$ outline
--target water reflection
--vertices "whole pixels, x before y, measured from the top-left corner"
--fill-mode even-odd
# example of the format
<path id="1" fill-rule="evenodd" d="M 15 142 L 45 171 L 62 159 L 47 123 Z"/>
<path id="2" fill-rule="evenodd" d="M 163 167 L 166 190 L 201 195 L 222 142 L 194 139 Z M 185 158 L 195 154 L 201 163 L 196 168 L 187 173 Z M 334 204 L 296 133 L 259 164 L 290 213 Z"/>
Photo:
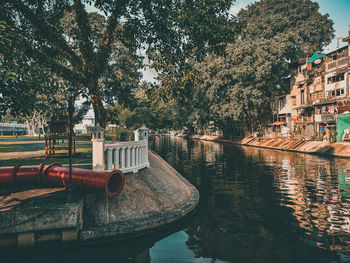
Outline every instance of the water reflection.
<path id="1" fill-rule="evenodd" d="M 263 151 L 252 148 L 245 148 L 246 155 L 259 156 L 265 160 L 266 165 L 273 167 L 274 171 L 274 185 L 276 188 L 276 192 L 280 194 L 280 201 L 282 206 L 289 207 L 293 209 L 292 213 L 298 221 L 299 227 L 305 230 L 307 243 L 327 249 L 350 253 L 350 195 L 350 164 L 349 160 L 339 159 L 330 159 L 301 154 L 271 151 Z"/>
<path id="2" fill-rule="evenodd" d="M 201 202 L 197 216 L 185 231 L 190 236 L 186 244 L 195 254 L 197 258 L 202 257 L 234 262 L 344 262 L 349 260 L 350 247 L 349 224 L 350 164 L 349 160 L 325 158 L 309 155 L 216 143 L 182 139 L 171 137 L 154 137 L 153 148 L 199 188 L 201 195 Z"/>
<path id="3" fill-rule="evenodd" d="M 350 262 L 350 161 L 342 159 L 326 158 L 309 155 L 210 142 L 190 140 L 166 136 L 156 136 L 151 138 L 150 148 L 157 152 L 199 189 L 201 197 L 199 206 L 195 215 L 176 228 L 126 242 L 106 244 L 90 247 L 82 247 L 71 249 L 39 249 L 29 254 L 14 252 L 12 256 L 3 258 L 5 262 L 20 262 L 24 258 L 31 262 L 90 262 L 219 262 Z"/>

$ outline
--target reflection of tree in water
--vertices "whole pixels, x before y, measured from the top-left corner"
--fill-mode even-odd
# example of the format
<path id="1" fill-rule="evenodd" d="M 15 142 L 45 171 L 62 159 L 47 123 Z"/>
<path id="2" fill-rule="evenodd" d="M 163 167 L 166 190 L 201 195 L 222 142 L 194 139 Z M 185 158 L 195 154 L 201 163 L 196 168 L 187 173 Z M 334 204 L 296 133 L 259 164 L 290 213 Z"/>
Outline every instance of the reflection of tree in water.
<path id="1" fill-rule="evenodd" d="M 298 221 L 299 227 L 305 230 L 305 239 L 308 244 L 326 249 L 350 253 L 350 208 L 349 197 L 346 189 L 350 188 L 350 182 L 345 180 L 344 167 L 349 167 L 350 162 L 340 159 L 331 159 L 302 154 L 288 153 L 283 153 L 272 151 L 263 151 L 255 149 L 249 150 L 252 155 L 257 155 L 256 150 L 265 159 L 267 163 L 280 163 L 287 169 L 275 170 L 275 185 L 280 196 L 281 205 L 292 208 L 292 214 Z"/>
<path id="2" fill-rule="evenodd" d="M 223 160 L 226 164 L 227 168 L 219 174 L 206 174 L 209 178 L 207 182 L 211 191 L 208 195 L 201 194 L 201 207 L 194 223 L 189 226 L 186 232 L 190 237 L 187 243 L 190 248 L 195 252 L 198 257 L 216 258 L 222 260 L 244 262 L 285 262 L 306 261 L 315 262 L 319 260 L 320 251 L 313 249 L 309 249 L 303 253 L 305 243 L 302 239 L 302 233 L 296 232 L 293 227 L 296 223 L 294 219 L 290 217 L 288 209 L 278 206 L 278 196 L 273 193 L 273 177 L 267 173 L 270 169 L 266 170 L 251 157 L 242 155 L 239 149 L 231 146 L 225 148 L 224 155 L 230 160 Z M 285 222 L 292 222 L 288 226 Z"/>
<path id="3" fill-rule="evenodd" d="M 188 247 L 199 257 L 216 259 L 233 262 L 331 262 L 338 259 L 336 255 L 309 243 L 310 237 L 314 231 L 302 226 L 302 219 L 309 225 L 319 222 L 317 226 L 326 228 L 324 216 L 327 210 L 316 205 L 310 208 L 313 214 L 304 212 L 305 205 L 295 209 L 298 201 L 317 204 L 322 197 L 315 194 L 322 183 L 329 190 L 329 180 L 316 180 L 319 176 L 311 171 L 309 167 L 318 167 L 329 175 L 334 175 L 334 167 L 318 165 L 321 159 L 317 157 L 303 159 L 304 155 L 275 151 L 263 150 L 255 148 L 243 148 L 239 146 L 183 139 L 173 139 L 165 138 L 158 147 L 157 151 L 184 176 L 197 186 L 201 195 L 201 200 L 197 215 L 187 227 L 186 232 L 189 236 L 187 243 Z M 322 211 L 318 215 L 316 211 Z M 316 217 L 321 215 L 322 219 Z"/>

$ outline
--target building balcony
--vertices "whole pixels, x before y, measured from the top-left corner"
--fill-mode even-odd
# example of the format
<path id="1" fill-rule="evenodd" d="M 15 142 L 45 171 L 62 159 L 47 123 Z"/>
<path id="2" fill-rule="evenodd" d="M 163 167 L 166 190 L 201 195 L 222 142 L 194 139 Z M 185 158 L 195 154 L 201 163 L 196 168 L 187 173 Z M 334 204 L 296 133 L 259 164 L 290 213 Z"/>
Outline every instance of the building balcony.
<path id="1" fill-rule="evenodd" d="M 327 72 L 332 71 L 334 71 L 347 66 L 349 65 L 349 56 L 346 56 L 336 60 L 329 63 L 327 63 Z"/>
<path id="2" fill-rule="evenodd" d="M 302 116 L 298 116 L 297 121 L 296 119 L 296 123 L 301 124 L 313 123 L 313 118 L 312 116 L 308 117 Z"/>
<path id="3" fill-rule="evenodd" d="M 311 104 L 316 104 L 325 102 L 325 93 L 323 92 L 316 92 L 312 94 L 311 93 L 310 100 Z"/>

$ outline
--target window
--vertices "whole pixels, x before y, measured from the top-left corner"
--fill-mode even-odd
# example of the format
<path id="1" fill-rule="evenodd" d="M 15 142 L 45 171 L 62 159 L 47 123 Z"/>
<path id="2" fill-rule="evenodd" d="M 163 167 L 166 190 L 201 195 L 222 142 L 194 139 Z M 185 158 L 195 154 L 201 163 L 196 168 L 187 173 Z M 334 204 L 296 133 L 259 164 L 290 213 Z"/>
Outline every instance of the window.
<path id="1" fill-rule="evenodd" d="M 343 88 L 339 89 L 338 89 L 331 91 L 328 92 L 328 97 L 340 96 L 345 94 L 345 92 Z"/>
<path id="2" fill-rule="evenodd" d="M 330 84 L 341 81 L 345 80 L 344 79 L 344 73 L 334 76 L 330 77 L 327 79 L 327 83 Z"/>
<path id="3" fill-rule="evenodd" d="M 292 97 L 292 105 L 295 106 L 296 104 L 296 96 L 292 96 L 291 99 Z"/>
<path id="4" fill-rule="evenodd" d="M 304 104 L 305 102 L 304 94 L 304 90 L 301 90 L 301 95 L 300 93 L 301 97 L 301 104 Z"/>
<path id="5" fill-rule="evenodd" d="M 285 98 L 281 100 L 279 100 L 279 105 L 278 105 L 280 110 L 282 108 L 283 108 L 286 102 Z"/>

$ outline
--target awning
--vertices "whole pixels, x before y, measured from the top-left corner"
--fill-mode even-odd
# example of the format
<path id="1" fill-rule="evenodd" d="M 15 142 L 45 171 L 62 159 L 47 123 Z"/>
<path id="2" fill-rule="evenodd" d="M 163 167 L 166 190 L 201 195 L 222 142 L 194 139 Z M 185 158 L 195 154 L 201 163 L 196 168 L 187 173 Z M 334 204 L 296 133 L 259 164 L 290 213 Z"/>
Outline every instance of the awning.
<path id="1" fill-rule="evenodd" d="M 319 59 L 321 59 L 326 55 L 322 53 L 315 52 L 308 62 L 306 63 L 308 64 L 312 63 Z"/>
<path id="2" fill-rule="evenodd" d="M 271 126 L 275 126 L 284 125 L 287 123 L 283 121 L 277 121 L 279 122 L 275 122 L 271 124 L 268 124 Z"/>

